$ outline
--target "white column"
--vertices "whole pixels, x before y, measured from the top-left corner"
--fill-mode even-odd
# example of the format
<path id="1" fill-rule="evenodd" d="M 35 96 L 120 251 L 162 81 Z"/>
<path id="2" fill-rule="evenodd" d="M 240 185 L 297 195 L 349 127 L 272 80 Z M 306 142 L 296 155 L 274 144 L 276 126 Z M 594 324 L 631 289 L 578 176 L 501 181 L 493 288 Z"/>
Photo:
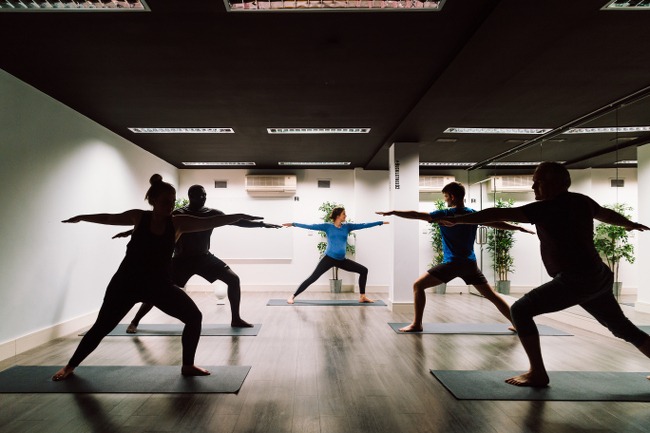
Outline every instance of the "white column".
<path id="1" fill-rule="evenodd" d="M 413 299 L 412 286 L 418 275 L 419 254 L 418 243 L 418 228 L 421 221 L 392 217 L 390 226 L 392 230 L 392 269 L 389 290 L 389 308 L 395 312 L 413 312 Z M 419 204 L 419 162 L 418 143 L 393 143 L 389 149 L 389 208 L 395 210 L 418 210 Z"/>
<path id="2" fill-rule="evenodd" d="M 650 226 L 650 200 L 646 200 L 650 193 L 650 145 L 637 147 L 638 173 L 638 221 L 643 224 Z M 638 283 L 637 299 L 635 306 L 638 311 L 646 313 L 650 313 L 650 287 L 646 283 L 647 276 L 645 275 L 644 268 L 650 261 L 650 233 L 646 232 L 637 232 L 636 237 L 638 235 L 636 257 L 636 263 L 641 264 L 635 267 L 642 273 L 638 278 L 639 284 Z"/>

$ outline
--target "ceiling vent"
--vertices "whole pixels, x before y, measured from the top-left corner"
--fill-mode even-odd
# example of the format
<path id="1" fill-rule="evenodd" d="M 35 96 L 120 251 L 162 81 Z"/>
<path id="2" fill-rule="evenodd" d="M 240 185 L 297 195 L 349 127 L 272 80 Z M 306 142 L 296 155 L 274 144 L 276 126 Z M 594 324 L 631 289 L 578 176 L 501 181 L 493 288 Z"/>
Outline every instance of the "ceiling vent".
<path id="1" fill-rule="evenodd" d="M 294 195 L 296 194 L 297 179 L 295 175 L 247 175 L 245 178 L 245 188 L 249 195 L 263 197 L 284 197 Z"/>
<path id="2" fill-rule="evenodd" d="M 505 176 L 495 176 L 491 178 L 492 192 L 532 192 L 533 179 L 533 175 L 509 175 Z"/>
<path id="3" fill-rule="evenodd" d="M 433 176 L 423 175 L 419 177 L 419 192 L 441 192 L 444 186 L 451 182 L 455 181 L 455 176 Z"/>

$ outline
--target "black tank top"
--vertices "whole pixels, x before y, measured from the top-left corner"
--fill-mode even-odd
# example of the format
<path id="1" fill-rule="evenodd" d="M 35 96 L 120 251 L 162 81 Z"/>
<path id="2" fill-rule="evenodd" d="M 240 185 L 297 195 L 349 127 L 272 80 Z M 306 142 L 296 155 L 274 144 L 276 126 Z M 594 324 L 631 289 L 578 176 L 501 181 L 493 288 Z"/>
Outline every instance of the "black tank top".
<path id="1" fill-rule="evenodd" d="M 163 234 L 157 235 L 151 232 L 151 223 L 153 212 L 149 211 L 144 211 L 140 222 L 135 229 L 127 246 L 126 255 L 119 269 L 127 272 L 132 275 L 141 275 L 149 278 L 156 277 L 161 277 L 165 279 L 170 279 L 171 271 L 171 259 L 174 248 L 175 240 L 175 232 L 171 215 L 167 219 Z"/>

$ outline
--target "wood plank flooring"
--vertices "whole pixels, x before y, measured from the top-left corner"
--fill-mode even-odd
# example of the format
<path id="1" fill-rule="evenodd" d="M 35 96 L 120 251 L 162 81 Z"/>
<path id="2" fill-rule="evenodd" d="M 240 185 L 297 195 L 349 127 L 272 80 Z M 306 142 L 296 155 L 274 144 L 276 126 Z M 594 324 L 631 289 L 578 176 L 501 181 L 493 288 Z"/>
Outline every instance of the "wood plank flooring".
<path id="1" fill-rule="evenodd" d="M 411 314 L 395 314 L 385 307 L 266 307 L 267 299 L 285 297 L 286 293 L 243 293 L 242 316 L 249 321 L 263 324 L 258 337 L 202 337 L 197 355 L 197 365 L 252 365 L 251 371 L 238 394 L 191 395 L 171 394 L 0 394 L 0 431 L 4 433 L 41 433 L 109 432 L 114 433 L 176 432 L 361 433 L 365 432 L 412 433 L 613 432 L 650 433 L 650 404 L 644 403 L 568 402 L 458 401 L 429 373 L 429 369 L 525 370 L 528 363 L 516 336 L 398 335 L 386 323 L 409 321 Z M 574 337 L 541 337 L 548 370 L 650 371 L 650 362 L 630 344 L 541 317 L 538 321 L 574 333 Z M 180 337 L 107 337 L 82 365 L 181 365 Z M 428 294 L 425 322 L 504 322 L 494 307 L 487 300 L 469 294 Z M 75 333 L 0 363 L 0 370 L 17 364 L 64 365 L 81 339 Z M 191 293 L 204 314 L 204 323 L 229 323 L 230 313 L 228 305 L 218 305 L 211 293 Z M 355 298 L 355 293 L 333 294 L 306 291 L 302 299 Z M 154 310 L 143 323 L 174 323 L 172 319 Z"/>

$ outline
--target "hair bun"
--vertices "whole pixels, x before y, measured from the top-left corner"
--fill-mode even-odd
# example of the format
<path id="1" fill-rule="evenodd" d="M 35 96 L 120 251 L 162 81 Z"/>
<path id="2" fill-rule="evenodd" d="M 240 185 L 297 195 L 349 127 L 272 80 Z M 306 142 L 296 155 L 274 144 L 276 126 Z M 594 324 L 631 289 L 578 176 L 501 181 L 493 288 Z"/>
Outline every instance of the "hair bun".
<path id="1" fill-rule="evenodd" d="M 161 175 L 157 174 L 153 174 L 155 175 L 152 175 L 149 181 L 150 183 L 150 185 L 154 185 L 154 184 L 162 182 L 163 179 Z"/>

